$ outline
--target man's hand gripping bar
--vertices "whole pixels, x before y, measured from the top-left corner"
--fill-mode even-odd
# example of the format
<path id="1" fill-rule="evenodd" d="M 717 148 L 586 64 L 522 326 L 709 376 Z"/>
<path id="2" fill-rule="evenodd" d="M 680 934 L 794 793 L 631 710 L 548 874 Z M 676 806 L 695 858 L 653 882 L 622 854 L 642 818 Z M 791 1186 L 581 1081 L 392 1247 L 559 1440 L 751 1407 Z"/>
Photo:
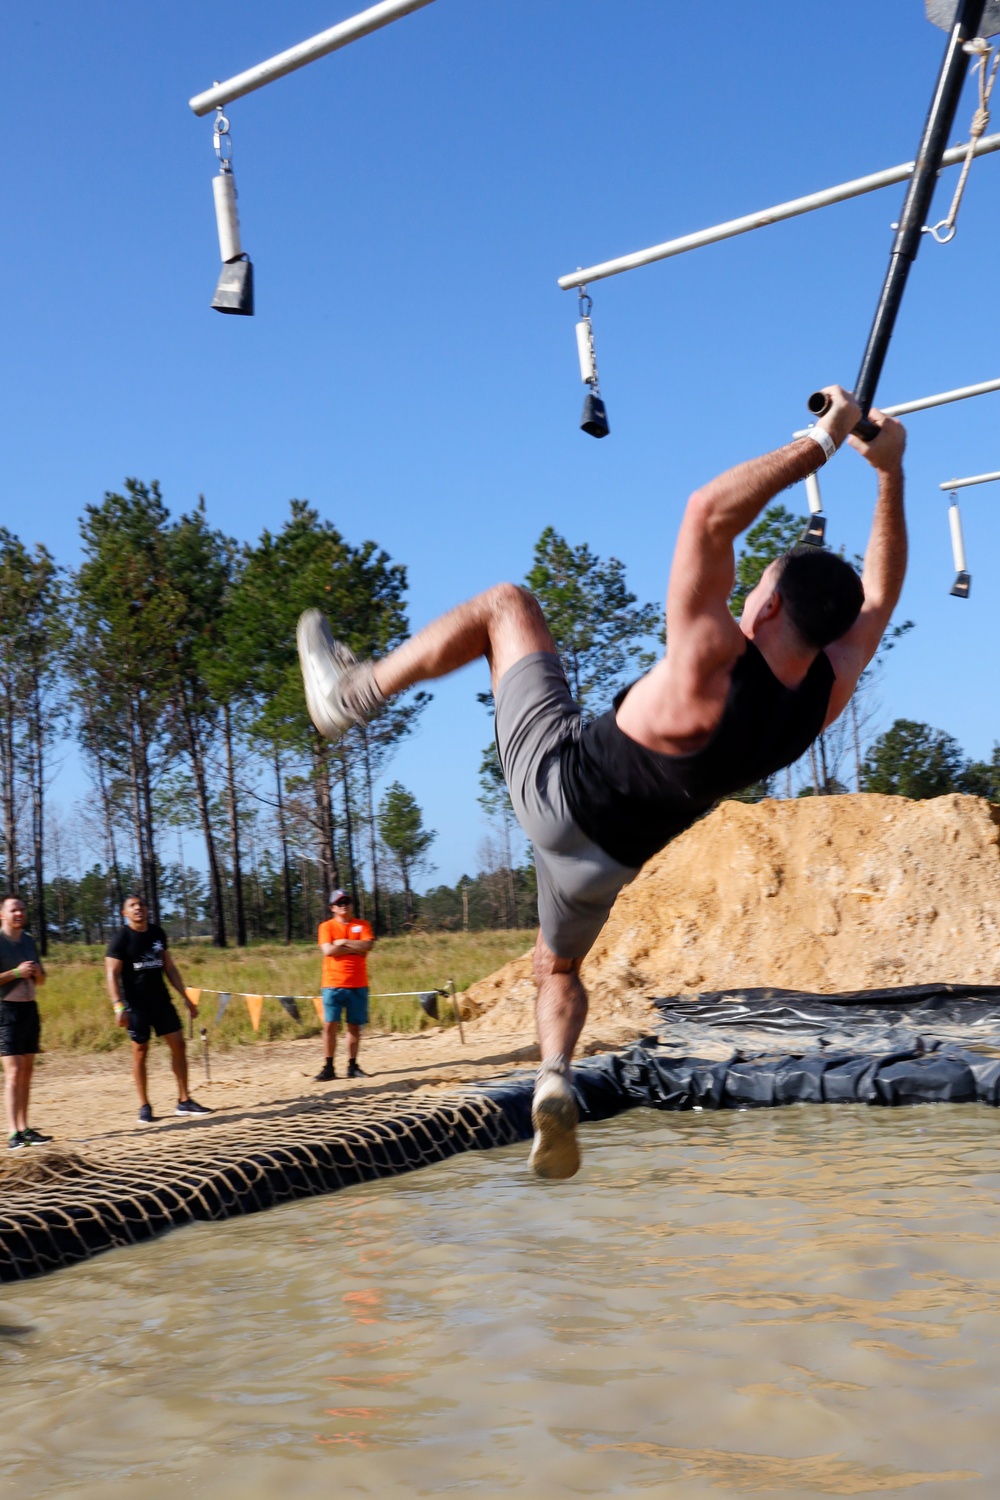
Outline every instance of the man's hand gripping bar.
<path id="1" fill-rule="evenodd" d="M 827 392 L 821 390 L 812 393 L 807 400 L 808 411 L 817 416 L 821 416 L 829 410 L 832 404 L 830 396 Z M 865 442 L 870 442 L 877 436 L 880 429 L 878 425 L 863 415 L 853 429 L 854 433 Z"/>

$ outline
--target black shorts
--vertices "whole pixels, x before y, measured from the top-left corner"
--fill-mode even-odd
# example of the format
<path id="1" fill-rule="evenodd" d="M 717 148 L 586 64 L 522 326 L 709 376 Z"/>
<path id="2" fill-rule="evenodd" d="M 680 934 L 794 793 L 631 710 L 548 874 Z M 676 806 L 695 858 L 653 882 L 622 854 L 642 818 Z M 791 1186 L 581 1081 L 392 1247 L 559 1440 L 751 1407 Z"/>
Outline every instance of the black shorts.
<path id="1" fill-rule="evenodd" d="M 17 1056 L 38 1054 L 40 1047 L 40 1019 L 37 1003 L 33 1001 L 21 1001 L 9 1002 L 0 1000 L 0 1056 Z"/>
<path id="2" fill-rule="evenodd" d="M 160 1037 L 182 1031 L 182 1021 L 170 998 L 165 996 L 146 1001 L 139 1005 L 130 1005 L 126 1010 L 128 1033 L 133 1042 L 140 1044 L 149 1043 L 152 1030 Z"/>

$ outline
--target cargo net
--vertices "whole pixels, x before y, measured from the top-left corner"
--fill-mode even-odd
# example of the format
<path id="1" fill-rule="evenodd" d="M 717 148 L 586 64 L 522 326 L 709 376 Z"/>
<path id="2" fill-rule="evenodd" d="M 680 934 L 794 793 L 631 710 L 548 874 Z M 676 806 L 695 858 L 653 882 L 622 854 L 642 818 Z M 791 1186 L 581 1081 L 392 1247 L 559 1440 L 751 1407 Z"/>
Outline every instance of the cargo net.
<path id="1" fill-rule="evenodd" d="M 256 1212 L 288 1201 L 414 1170 L 460 1152 L 509 1144 L 517 1138 L 503 1109 L 483 1091 L 468 1090 L 424 1102 L 371 1101 L 361 1105 L 317 1104 L 310 1109 L 230 1124 L 222 1120 L 144 1134 L 140 1144 L 103 1148 L 100 1161 L 51 1149 L 19 1153 L 0 1178 L 0 1283 L 34 1277 L 116 1247 L 139 1243 L 180 1225 Z"/>

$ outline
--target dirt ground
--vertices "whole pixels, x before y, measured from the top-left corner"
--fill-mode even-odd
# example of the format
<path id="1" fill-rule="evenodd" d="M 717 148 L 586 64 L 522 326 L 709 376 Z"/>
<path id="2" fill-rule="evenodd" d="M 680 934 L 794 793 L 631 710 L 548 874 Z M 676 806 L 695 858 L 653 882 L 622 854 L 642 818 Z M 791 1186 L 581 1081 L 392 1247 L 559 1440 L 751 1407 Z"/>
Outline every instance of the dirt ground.
<path id="1" fill-rule="evenodd" d="M 314 1077 L 322 1061 L 322 1045 L 315 1039 L 262 1043 L 210 1054 L 211 1081 L 207 1081 L 198 1039 L 189 1042 L 190 1094 L 217 1113 L 187 1126 L 211 1131 L 213 1126 L 310 1105 L 313 1100 L 337 1097 L 354 1104 L 422 1090 L 449 1089 L 460 1083 L 488 1080 L 539 1059 L 533 1025 L 506 1035 L 467 1028 L 464 1046 L 455 1028 L 433 1028 L 419 1033 L 364 1037 L 359 1061 L 369 1076 L 352 1082 L 344 1078 L 346 1051 L 338 1049 L 336 1082 L 320 1085 Z M 176 1092 L 165 1046 L 154 1041 L 150 1051 L 149 1086 L 156 1123 L 140 1127 L 136 1120 L 138 1106 L 127 1052 L 89 1056 L 52 1052 L 39 1057 L 32 1089 L 30 1117 L 36 1128 L 54 1136 L 57 1147 L 92 1157 L 104 1142 L 120 1144 L 125 1136 L 147 1135 L 174 1125 Z M 593 1052 L 623 1045 L 637 1035 L 635 1027 L 598 1026 L 588 1035 L 584 1051 Z M 25 1152 L 8 1154 L 19 1161 Z M 0 1159 L 1 1178 L 6 1159 Z"/>

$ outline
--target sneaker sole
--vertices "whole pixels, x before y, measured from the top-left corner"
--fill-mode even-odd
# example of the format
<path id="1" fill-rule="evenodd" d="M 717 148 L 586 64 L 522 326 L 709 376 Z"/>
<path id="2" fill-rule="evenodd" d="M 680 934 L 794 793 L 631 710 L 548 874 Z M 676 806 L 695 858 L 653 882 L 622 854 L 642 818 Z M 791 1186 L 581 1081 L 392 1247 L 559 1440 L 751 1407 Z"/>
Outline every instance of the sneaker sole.
<path id="1" fill-rule="evenodd" d="M 336 742 L 355 721 L 346 717 L 332 714 L 327 699 L 327 690 L 322 681 L 315 657 L 330 650 L 334 639 L 325 619 L 319 610 L 309 609 L 300 616 L 296 631 L 297 647 L 308 712 L 313 724 L 324 738 Z"/>
<path id="2" fill-rule="evenodd" d="M 551 1093 L 532 1105 L 532 1124 L 535 1130 L 534 1142 L 529 1158 L 529 1167 L 537 1177 L 549 1180 L 563 1180 L 575 1175 L 582 1163 L 576 1136 L 579 1115 L 573 1098 Z"/>

